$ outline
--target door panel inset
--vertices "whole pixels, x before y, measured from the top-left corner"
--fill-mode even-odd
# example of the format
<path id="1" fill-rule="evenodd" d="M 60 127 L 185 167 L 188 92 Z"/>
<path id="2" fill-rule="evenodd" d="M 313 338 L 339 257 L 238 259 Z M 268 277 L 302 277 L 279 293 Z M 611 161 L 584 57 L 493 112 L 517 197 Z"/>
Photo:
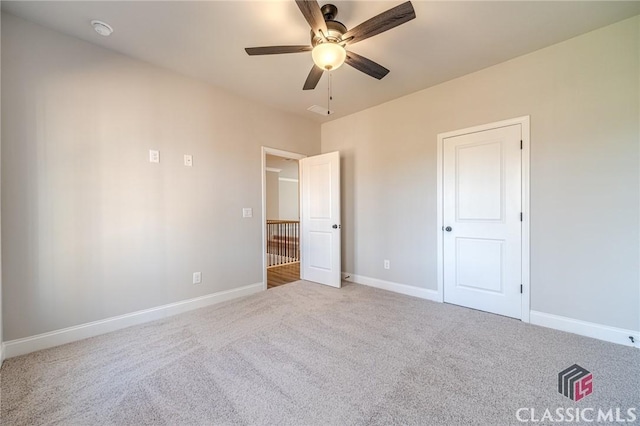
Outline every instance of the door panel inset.
<path id="1" fill-rule="evenodd" d="M 502 220 L 504 191 L 503 178 L 502 143 L 500 141 L 491 143 L 478 145 L 464 145 L 456 147 L 457 197 L 457 220 Z"/>
<path id="2" fill-rule="evenodd" d="M 499 293 L 503 293 L 503 286 L 504 264 L 503 253 L 504 241 L 498 240 L 463 238 L 456 238 L 456 285 L 459 287 L 465 287 L 483 291 L 489 291 Z"/>
<path id="3" fill-rule="evenodd" d="M 314 196 L 309 199 L 310 207 L 310 218 L 315 219 L 331 219 L 331 200 L 332 196 L 331 191 L 331 163 L 325 163 L 323 164 L 318 164 L 310 165 L 308 172 L 309 174 L 309 183 L 313 190 Z"/>
<path id="4" fill-rule="evenodd" d="M 309 234 L 309 243 L 310 247 L 308 265 L 310 268 L 321 269 L 329 271 L 331 270 L 331 255 L 332 237 L 331 233 L 311 231 Z"/>

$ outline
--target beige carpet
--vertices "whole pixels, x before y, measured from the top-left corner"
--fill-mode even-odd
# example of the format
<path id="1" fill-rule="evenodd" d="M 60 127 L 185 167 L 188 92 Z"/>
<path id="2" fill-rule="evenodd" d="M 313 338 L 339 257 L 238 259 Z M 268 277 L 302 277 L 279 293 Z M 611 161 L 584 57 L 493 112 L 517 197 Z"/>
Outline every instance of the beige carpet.
<path id="1" fill-rule="evenodd" d="M 159 321 L 5 361 L 1 371 L 1 425 L 180 425 L 255 424 L 284 425 L 490 424 L 497 425 L 518 424 L 516 410 L 526 407 L 534 408 L 537 417 L 547 408 L 623 408 L 640 406 L 640 350 L 528 325 L 511 319 L 454 306 L 435 303 L 357 285 L 348 285 L 340 290 L 300 281 L 252 296 Z M 594 375 L 594 393 L 575 403 L 557 392 L 557 373 L 576 362 Z"/>

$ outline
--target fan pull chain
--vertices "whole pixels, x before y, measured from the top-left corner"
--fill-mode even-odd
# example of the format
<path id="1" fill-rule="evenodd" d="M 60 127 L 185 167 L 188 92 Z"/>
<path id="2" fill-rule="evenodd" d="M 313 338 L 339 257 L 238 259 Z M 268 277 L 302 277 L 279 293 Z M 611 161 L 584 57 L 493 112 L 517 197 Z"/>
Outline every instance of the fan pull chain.
<path id="1" fill-rule="evenodd" d="M 332 73 L 329 73 L 328 84 L 328 88 L 327 115 L 330 115 L 330 105 L 332 98 L 333 100 L 332 93 Z"/>

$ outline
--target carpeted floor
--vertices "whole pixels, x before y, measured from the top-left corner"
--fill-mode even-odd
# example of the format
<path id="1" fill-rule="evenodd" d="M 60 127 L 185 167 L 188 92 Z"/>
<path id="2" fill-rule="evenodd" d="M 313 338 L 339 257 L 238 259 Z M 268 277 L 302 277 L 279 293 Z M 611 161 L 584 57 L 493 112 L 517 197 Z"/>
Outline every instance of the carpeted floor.
<path id="1" fill-rule="evenodd" d="M 511 319 L 454 306 L 435 303 L 349 283 L 340 290 L 305 282 L 297 282 L 254 295 L 166 319 L 5 361 L 1 371 L 1 424 L 6 425 L 58 424 L 63 425 L 214 425 L 218 424 L 319 425 L 457 424 L 498 425 L 519 424 L 515 412 L 520 408 L 534 408 L 534 418 L 542 416 L 545 408 L 571 407 L 612 409 L 640 407 L 640 350 L 524 324 Z M 576 403 L 557 392 L 557 373 L 576 363 L 593 373 L 593 393 Z M 530 419 L 531 410 L 521 411 L 521 418 Z"/>

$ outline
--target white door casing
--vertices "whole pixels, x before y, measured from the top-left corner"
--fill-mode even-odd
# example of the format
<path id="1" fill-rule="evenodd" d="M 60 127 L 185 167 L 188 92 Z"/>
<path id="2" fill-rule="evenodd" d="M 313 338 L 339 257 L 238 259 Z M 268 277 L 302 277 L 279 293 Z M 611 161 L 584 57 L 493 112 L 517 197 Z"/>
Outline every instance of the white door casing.
<path id="1" fill-rule="evenodd" d="M 439 221 L 441 228 L 439 242 L 439 282 L 444 301 L 507 316 L 528 320 L 528 293 L 525 301 L 521 292 L 529 281 L 523 276 L 528 273 L 528 233 L 523 234 L 524 205 L 523 156 L 523 136 L 525 129 L 528 137 L 528 118 L 525 126 L 517 120 L 509 121 L 439 136 L 439 149 L 442 162 L 439 177 L 441 181 Z M 525 251 L 523 241 L 527 244 Z"/>
<path id="2" fill-rule="evenodd" d="M 341 284 L 341 241 L 340 208 L 340 168 L 339 151 L 300 159 L 301 223 L 301 279 L 315 282 L 339 288 Z"/>

